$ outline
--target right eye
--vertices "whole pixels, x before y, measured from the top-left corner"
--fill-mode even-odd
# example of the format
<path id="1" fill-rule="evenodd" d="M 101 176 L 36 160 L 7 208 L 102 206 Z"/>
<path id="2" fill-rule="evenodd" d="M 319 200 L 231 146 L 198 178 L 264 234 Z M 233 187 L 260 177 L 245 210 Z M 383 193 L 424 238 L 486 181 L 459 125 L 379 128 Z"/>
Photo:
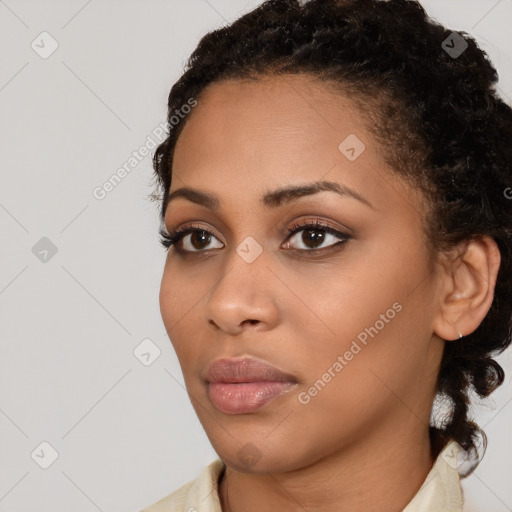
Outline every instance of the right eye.
<path id="1" fill-rule="evenodd" d="M 212 240 L 217 238 L 211 233 L 203 228 L 189 227 L 182 230 L 177 230 L 167 234 L 163 229 L 160 231 L 161 243 L 167 250 L 172 246 L 174 246 L 177 252 L 183 253 L 198 252 L 202 252 L 206 250 L 222 248 L 223 244 L 219 242 L 220 246 L 208 247 Z"/>

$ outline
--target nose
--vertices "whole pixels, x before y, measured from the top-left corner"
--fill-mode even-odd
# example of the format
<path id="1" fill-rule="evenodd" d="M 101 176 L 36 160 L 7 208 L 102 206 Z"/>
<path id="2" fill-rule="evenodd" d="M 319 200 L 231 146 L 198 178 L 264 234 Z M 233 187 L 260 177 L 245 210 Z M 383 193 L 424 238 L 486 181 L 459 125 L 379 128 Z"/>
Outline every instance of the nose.
<path id="1" fill-rule="evenodd" d="M 273 328 L 279 320 L 279 312 L 276 302 L 278 281 L 268 267 L 268 263 L 264 252 L 254 261 L 249 263 L 234 250 L 226 265 L 226 270 L 211 291 L 205 306 L 204 312 L 207 323 L 216 331 L 222 331 L 228 334 L 236 335 L 247 329 L 268 330 Z"/>

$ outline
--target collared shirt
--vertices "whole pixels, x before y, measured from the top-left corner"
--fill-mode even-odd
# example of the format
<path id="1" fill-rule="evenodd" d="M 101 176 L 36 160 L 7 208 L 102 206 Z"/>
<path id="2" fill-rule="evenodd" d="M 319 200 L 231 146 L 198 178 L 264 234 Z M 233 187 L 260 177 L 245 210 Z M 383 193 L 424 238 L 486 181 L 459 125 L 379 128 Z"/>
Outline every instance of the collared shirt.
<path id="1" fill-rule="evenodd" d="M 402 512 L 461 512 L 463 503 L 459 474 L 457 470 L 457 456 L 462 448 L 455 441 L 451 441 L 440 453 L 422 485 L 414 497 Z M 218 481 L 226 466 L 221 459 L 217 459 L 203 469 L 197 479 L 186 484 L 171 494 L 140 512 L 222 512 L 218 491 Z"/>

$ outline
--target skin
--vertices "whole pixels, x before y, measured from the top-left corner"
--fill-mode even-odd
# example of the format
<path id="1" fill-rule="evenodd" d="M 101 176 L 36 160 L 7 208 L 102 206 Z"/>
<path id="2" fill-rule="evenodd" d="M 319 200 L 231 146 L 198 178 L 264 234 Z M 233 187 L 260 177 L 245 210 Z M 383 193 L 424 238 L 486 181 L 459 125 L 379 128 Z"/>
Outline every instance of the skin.
<path id="1" fill-rule="evenodd" d="M 351 100 L 303 74 L 265 78 L 254 81 L 229 80 L 211 84 L 198 99 L 198 104 L 188 118 L 176 146 L 171 191 L 187 186 L 217 195 L 221 205 L 216 211 L 181 197 L 169 203 L 164 221 L 169 231 L 194 223 L 213 234 L 209 242 L 193 246 L 188 235 L 186 248 L 204 251 L 183 255 L 170 247 L 161 283 L 160 302 L 162 317 L 181 366 L 188 394 L 209 439 L 227 468 L 218 485 L 223 511 L 284 510 L 379 512 L 402 510 L 417 492 L 434 463 L 428 435 L 429 418 L 445 340 L 457 340 L 459 331 L 466 335 L 478 326 L 491 306 L 500 255 L 494 240 L 484 237 L 433 260 L 422 226 L 425 207 L 421 194 L 392 172 Z M 203 377 L 207 366 L 219 357 L 252 356 L 263 359 L 297 377 L 294 388 L 254 413 L 235 415 L 223 414 L 210 403 Z M 373 326 L 396 302 L 402 307 L 307 405 L 299 402 L 298 395 L 307 391 L 367 327 Z M 372 205 L 328 191 L 297 198 L 272 209 L 263 206 L 260 198 L 272 189 L 326 180 L 350 187 Z M 344 244 L 333 246 L 340 239 L 329 235 L 318 246 L 308 246 L 304 231 L 288 237 L 286 230 L 295 220 L 315 220 L 352 235 Z M 348 160 L 337 147 L 350 134 L 355 134 L 367 147 L 355 161 Z M 235 251 L 249 235 L 262 247 L 262 253 L 250 264 Z M 253 465 L 237 454 L 249 441 L 260 459 Z"/>

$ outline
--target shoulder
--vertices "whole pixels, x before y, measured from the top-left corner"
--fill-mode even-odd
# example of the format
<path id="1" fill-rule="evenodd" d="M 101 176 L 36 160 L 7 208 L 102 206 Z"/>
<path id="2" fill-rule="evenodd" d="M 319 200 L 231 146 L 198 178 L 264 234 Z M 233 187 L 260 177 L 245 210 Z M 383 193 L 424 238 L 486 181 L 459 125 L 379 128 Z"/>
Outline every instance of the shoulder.
<path id="1" fill-rule="evenodd" d="M 217 459 L 204 468 L 196 479 L 184 485 L 172 493 L 140 512 L 222 512 L 218 491 L 218 480 L 225 469 L 225 464 L 219 459 Z"/>

